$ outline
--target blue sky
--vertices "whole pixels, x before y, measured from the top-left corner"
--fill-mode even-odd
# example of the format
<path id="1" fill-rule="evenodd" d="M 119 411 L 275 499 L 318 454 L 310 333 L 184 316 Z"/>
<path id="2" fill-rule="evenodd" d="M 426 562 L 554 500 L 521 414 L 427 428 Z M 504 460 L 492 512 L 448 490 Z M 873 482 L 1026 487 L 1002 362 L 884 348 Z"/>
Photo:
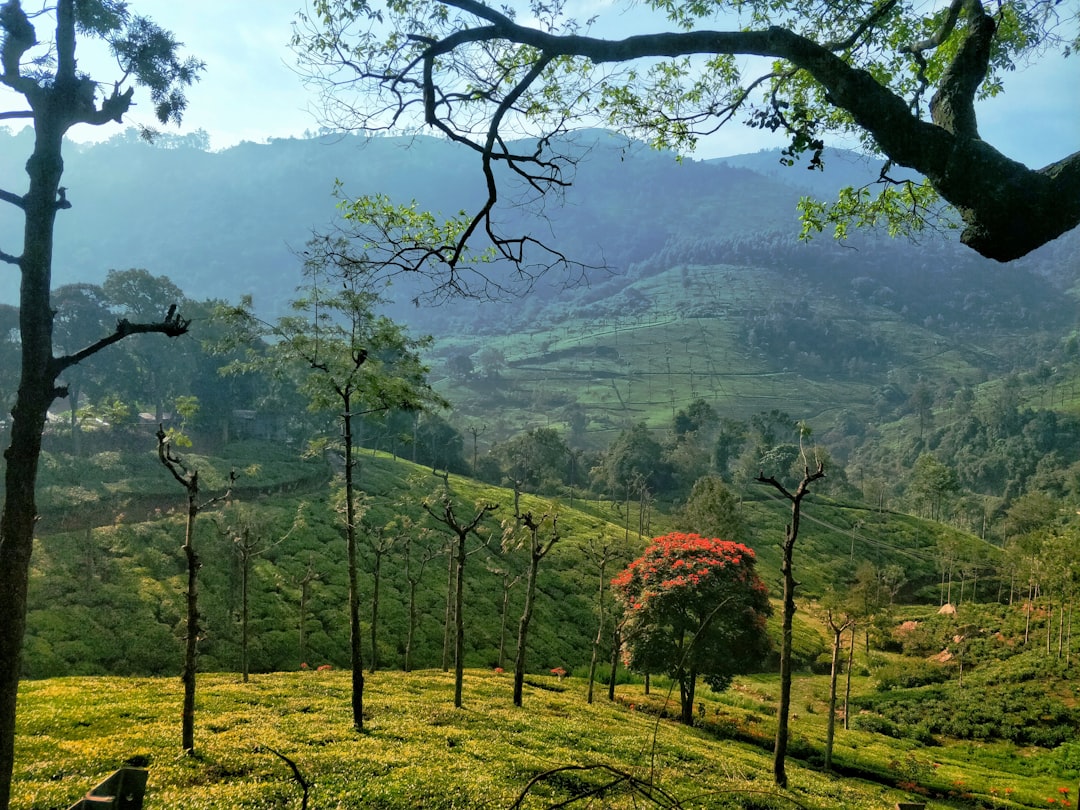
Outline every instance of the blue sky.
<path id="1" fill-rule="evenodd" d="M 262 141 L 269 137 L 299 136 L 318 127 L 317 99 L 293 70 L 294 56 L 287 46 L 296 12 L 306 0 L 132 0 L 132 7 L 175 33 L 189 51 L 208 62 L 204 78 L 190 93 L 190 105 L 181 131 L 206 129 L 214 148 L 223 148 L 243 140 Z M 1012 157 L 1036 167 L 1080 149 L 1080 58 L 1052 58 L 1008 76 L 1005 94 L 983 104 L 979 114 L 982 137 Z M 706 158 L 753 151 L 780 144 L 781 140 L 739 125 L 728 125 L 716 136 L 701 144 L 696 156 Z M 608 30 L 623 35 L 635 23 L 634 14 L 620 14 L 612 3 L 601 0 L 594 10 L 602 15 L 597 31 Z M 73 138 L 108 137 L 115 129 L 72 131 Z M 131 116 L 140 123 L 154 124 L 148 103 Z M 80 64 L 90 68 L 91 54 L 83 52 Z"/>

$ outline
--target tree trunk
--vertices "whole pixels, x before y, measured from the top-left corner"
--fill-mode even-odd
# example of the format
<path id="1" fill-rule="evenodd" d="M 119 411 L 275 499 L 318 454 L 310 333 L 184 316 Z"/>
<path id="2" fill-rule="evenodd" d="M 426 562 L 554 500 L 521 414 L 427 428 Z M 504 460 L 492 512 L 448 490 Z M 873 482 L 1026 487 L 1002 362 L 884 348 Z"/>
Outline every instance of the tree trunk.
<path id="1" fill-rule="evenodd" d="M 443 644 L 441 666 L 443 672 L 449 672 L 449 658 L 451 631 L 454 614 L 454 569 L 455 561 L 452 544 L 447 548 L 448 568 L 444 625 Z"/>
<path id="2" fill-rule="evenodd" d="M 380 595 L 381 565 L 382 552 L 376 548 L 373 572 L 373 584 L 372 607 L 370 635 L 371 639 L 371 659 L 369 671 L 374 675 L 378 665 L 377 630 Z"/>
<path id="3" fill-rule="evenodd" d="M 538 568 L 541 556 L 534 540 L 527 579 L 527 584 L 523 611 L 519 623 L 515 661 L 513 697 L 513 704 L 518 707 L 522 706 L 526 654 L 527 636 L 532 616 Z"/>
<path id="4" fill-rule="evenodd" d="M 616 679 L 619 656 L 621 649 L 621 638 L 620 629 L 617 625 L 613 631 L 612 652 L 610 662 L 610 674 L 608 684 L 608 699 L 614 702 L 615 696 Z"/>
<path id="5" fill-rule="evenodd" d="M 832 766 L 832 755 L 835 732 L 837 693 L 837 685 L 839 670 L 839 661 L 842 642 L 842 635 L 847 625 L 840 626 L 832 625 L 834 635 L 831 662 L 829 699 L 824 769 L 831 772 Z"/>
<path id="6" fill-rule="evenodd" d="M 459 532 L 458 536 L 456 564 L 455 569 L 456 581 L 454 591 L 454 610 L 455 632 L 454 658 L 455 672 L 454 707 L 462 708 L 462 699 L 464 656 L 463 590 L 464 586 L 464 572 L 466 561 L 466 545 L 467 533 Z"/>
<path id="7" fill-rule="evenodd" d="M 791 501 L 791 521 L 786 528 L 781 569 L 784 584 L 783 592 L 782 643 L 781 649 L 780 670 L 781 681 L 773 764 L 775 784 L 782 789 L 787 789 L 787 779 L 785 763 L 789 732 L 789 720 L 791 696 L 791 689 L 793 617 L 796 609 L 794 598 L 796 584 L 792 568 L 793 551 L 799 530 L 801 502 L 807 493 L 811 482 L 825 476 L 823 464 L 819 462 L 817 469 L 813 474 L 806 468 L 804 476 L 795 493 L 791 493 L 774 478 L 764 478 L 763 473 L 757 480 L 771 485 Z"/>
<path id="8" fill-rule="evenodd" d="M 357 580 L 358 574 L 357 548 L 355 526 L 356 519 L 354 499 L 351 397 L 347 390 L 343 394 L 344 414 L 343 418 L 344 436 L 346 506 L 346 524 L 348 567 L 350 647 L 350 663 L 352 675 L 351 698 L 354 729 L 359 732 L 363 732 L 363 698 L 364 680 L 361 644 L 360 605 Z"/>
<path id="9" fill-rule="evenodd" d="M 241 547 L 241 574 L 242 596 L 241 633 L 241 648 L 242 682 L 249 683 L 249 586 L 250 554 L 247 544 L 246 531 L 243 541 L 245 545 Z"/>
<path id="10" fill-rule="evenodd" d="M 684 673 L 679 679 L 680 697 L 680 722 L 688 726 L 692 726 L 694 721 L 693 713 L 696 688 L 696 679 L 697 673 L 692 670 Z"/>
<path id="11" fill-rule="evenodd" d="M 792 570 L 792 557 L 797 527 L 788 526 L 786 542 L 783 547 L 783 558 L 781 568 L 783 580 L 783 593 L 782 636 L 780 670 L 780 693 L 777 716 L 777 728 L 774 747 L 774 779 L 777 786 L 783 789 L 787 789 L 787 779 L 785 763 L 789 732 L 789 721 L 791 694 L 791 657 L 793 630 L 793 617 L 796 609 L 794 598 L 796 584 Z"/>
<path id="12" fill-rule="evenodd" d="M 849 729 L 850 709 L 851 680 L 853 665 L 856 631 L 856 625 L 852 623 L 851 630 L 851 638 L 849 648 L 845 690 L 844 707 L 844 726 L 845 730 Z"/>
<path id="13" fill-rule="evenodd" d="M 605 581 L 606 553 L 605 557 L 601 559 L 599 574 L 598 618 L 598 629 L 592 647 L 588 681 L 587 703 L 592 705 L 594 693 L 594 685 L 600 645 L 601 644 L 604 624 L 604 605 L 603 601 Z"/>
<path id="14" fill-rule="evenodd" d="M 416 599 L 417 581 L 409 579 L 409 593 L 408 624 L 404 656 L 404 672 L 411 672 L 412 668 L 411 654 L 417 620 Z"/>
<path id="15" fill-rule="evenodd" d="M 198 512 L 197 498 L 198 494 L 197 473 L 192 473 L 188 490 L 188 509 L 185 536 L 184 551 L 187 563 L 186 626 L 184 663 L 181 675 L 181 680 L 184 686 L 184 694 L 182 714 L 182 750 L 190 754 L 194 752 L 194 727 L 197 661 L 197 648 L 200 632 L 198 604 L 197 575 L 201 564 L 193 546 L 193 532 L 195 518 Z"/>
<path id="16" fill-rule="evenodd" d="M 56 396 L 52 359 L 53 314 L 50 303 L 51 268 L 57 192 L 63 168 L 61 145 L 65 125 L 55 116 L 39 115 L 35 120 L 35 148 L 26 165 L 30 187 L 24 199 L 25 212 L 24 251 L 19 264 L 21 275 L 19 323 L 22 355 L 20 381 L 12 414 L 10 446 L 6 449 L 5 498 L 0 524 L 0 808 L 8 808 L 13 767 L 16 708 L 23 640 L 26 624 L 28 574 L 37 515 L 35 488 L 46 412 Z"/>

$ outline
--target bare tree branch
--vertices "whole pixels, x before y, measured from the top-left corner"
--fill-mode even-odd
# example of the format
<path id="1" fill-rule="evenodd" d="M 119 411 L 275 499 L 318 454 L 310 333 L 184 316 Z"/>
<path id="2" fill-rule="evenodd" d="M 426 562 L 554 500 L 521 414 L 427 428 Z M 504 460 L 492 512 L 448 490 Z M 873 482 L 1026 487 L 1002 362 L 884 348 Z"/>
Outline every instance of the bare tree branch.
<path id="1" fill-rule="evenodd" d="M 74 365 L 132 334 L 160 333 L 170 337 L 177 337 L 184 334 L 188 331 L 190 320 L 183 318 L 173 312 L 160 323 L 132 323 L 125 319 L 118 321 L 115 331 L 108 336 L 75 353 L 54 359 L 52 366 L 54 380 L 64 369 Z"/>

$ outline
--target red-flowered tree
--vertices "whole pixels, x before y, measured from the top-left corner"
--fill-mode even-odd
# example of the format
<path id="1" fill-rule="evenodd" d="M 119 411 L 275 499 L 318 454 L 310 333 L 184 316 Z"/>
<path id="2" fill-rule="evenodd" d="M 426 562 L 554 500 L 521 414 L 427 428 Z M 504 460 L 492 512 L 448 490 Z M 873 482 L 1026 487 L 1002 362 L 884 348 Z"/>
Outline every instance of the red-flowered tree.
<path id="1" fill-rule="evenodd" d="M 682 532 L 655 538 L 641 557 L 630 564 L 612 583 L 628 614 L 624 631 L 630 668 L 651 672 L 665 672 L 680 684 L 681 722 L 692 726 L 696 683 L 699 675 L 715 692 L 727 688 L 735 675 L 750 670 L 764 660 L 770 647 L 764 623 L 771 612 L 766 587 L 755 571 L 755 552 L 741 544 Z"/>

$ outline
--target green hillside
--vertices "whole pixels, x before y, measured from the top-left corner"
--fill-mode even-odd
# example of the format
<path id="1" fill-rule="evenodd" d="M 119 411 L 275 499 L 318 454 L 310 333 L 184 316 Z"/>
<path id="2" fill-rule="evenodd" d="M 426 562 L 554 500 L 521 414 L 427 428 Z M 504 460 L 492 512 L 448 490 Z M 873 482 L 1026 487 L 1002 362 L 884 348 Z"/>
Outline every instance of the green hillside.
<path id="1" fill-rule="evenodd" d="M 76 674 L 166 674 L 176 670 L 183 615 L 183 493 L 149 453 L 125 461 L 126 477 L 104 476 L 96 487 L 88 471 L 120 463 L 113 453 L 77 462 L 50 454 L 43 469 L 43 530 L 35 549 L 24 671 L 31 678 Z M 198 518 L 196 543 L 201 560 L 200 591 L 207 636 L 200 649 L 204 670 L 237 670 L 240 662 L 240 567 L 232 539 L 243 524 L 264 541 L 265 551 L 253 560 L 251 584 L 251 662 L 254 671 L 296 670 L 301 663 L 347 665 L 345 542 L 325 462 L 287 461 L 288 452 L 258 443 L 240 443 L 215 458 L 191 456 L 208 493 L 223 487 L 230 468 L 240 471 L 235 502 Z M 620 548 L 607 577 L 638 555 L 646 540 L 667 530 L 669 517 L 655 512 L 641 537 L 636 506 L 602 500 L 551 500 L 525 495 L 521 508 L 558 513 L 562 539 L 540 569 L 539 596 L 529 650 L 530 671 L 586 666 L 596 631 L 597 563 L 589 558 L 590 544 L 606 537 Z M 937 523 L 816 497 L 808 500 L 797 562 L 803 596 L 814 596 L 853 580 L 858 563 L 902 564 L 906 572 L 905 594 L 935 596 L 939 539 L 949 537 L 978 549 L 980 541 Z M 361 587 L 367 644 L 373 587 L 374 543 L 409 525 L 413 571 L 424 553 L 432 556 L 416 589 L 418 614 L 412 664 L 420 669 L 441 664 L 447 569 L 445 538 L 421 509 L 421 499 L 444 485 L 429 469 L 379 453 L 364 452 L 357 474 L 368 505 L 361 531 Z M 489 545 L 466 566 L 467 665 L 492 667 L 511 659 L 523 585 L 510 589 L 503 661 L 499 657 L 502 617 L 502 571 L 519 575 L 526 565 L 519 552 L 500 548 L 505 524 L 512 521 L 513 492 L 450 475 L 450 491 L 463 514 L 479 501 L 501 506 L 485 527 Z M 382 558 L 377 656 L 382 667 L 401 668 L 408 621 L 408 587 L 403 536 Z M 744 501 L 745 542 L 757 551 L 759 571 L 771 588 L 777 587 L 780 543 L 788 507 L 763 486 Z M 306 609 L 304 658 L 299 648 L 300 584 L 310 571 L 314 576 Z M 821 638 L 804 644 L 804 660 L 810 661 L 823 649 Z"/>

